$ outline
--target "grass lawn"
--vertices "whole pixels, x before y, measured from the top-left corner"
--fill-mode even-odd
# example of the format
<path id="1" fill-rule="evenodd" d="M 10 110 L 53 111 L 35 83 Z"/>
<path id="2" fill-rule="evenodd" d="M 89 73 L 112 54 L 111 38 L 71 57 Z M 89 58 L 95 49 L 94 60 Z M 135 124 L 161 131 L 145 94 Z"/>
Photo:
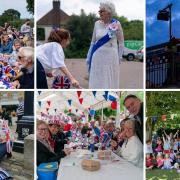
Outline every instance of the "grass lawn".
<path id="1" fill-rule="evenodd" d="M 155 169 L 151 170 L 146 170 L 146 180 L 180 180 L 180 173 L 177 173 L 176 170 L 166 170 Z"/>

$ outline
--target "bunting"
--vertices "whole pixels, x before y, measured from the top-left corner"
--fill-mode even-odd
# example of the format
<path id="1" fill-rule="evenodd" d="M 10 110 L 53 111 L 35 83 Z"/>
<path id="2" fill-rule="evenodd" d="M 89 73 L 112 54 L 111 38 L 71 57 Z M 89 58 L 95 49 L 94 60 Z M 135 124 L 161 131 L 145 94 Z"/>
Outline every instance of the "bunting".
<path id="1" fill-rule="evenodd" d="M 97 91 L 92 91 L 92 92 L 94 96 L 95 98 L 96 96 Z"/>
<path id="2" fill-rule="evenodd" d="M 80 98 L 82 91 L 77 91 L 78 98 Z"/>
<path id="3" fill-rule="evenodd" d="M 108 91 L 105 91 L 105 94 L 103 96 L 107 102 L 108 98 Z"/>
<path id="4" fill-rule="evenodd" d="M 83 103 L 83 98 L 79 98 L 80 105 L 81 104 Z"/>
<path id="5" fill-rule="evenodd" d="M 51 103 L 51 101 L 47 101 L 48 106 L 50 107 Z"/>
<path id="6" fill-rule="evenodd" d="M 162 121 L 166 121 L 167 119 L 166 115 L 162 115 L 161 117 Z"/>
<path id="7" fill-rule="evenodd" d="M 38 101 L 38 104 L 40 108 L 42 103 L 41 101 Z"/>
<path id="8" fill-rule="evenodd" d="M 68 103 L 70 107 L 72 103 L 72 99 L 68 99 Z"/>

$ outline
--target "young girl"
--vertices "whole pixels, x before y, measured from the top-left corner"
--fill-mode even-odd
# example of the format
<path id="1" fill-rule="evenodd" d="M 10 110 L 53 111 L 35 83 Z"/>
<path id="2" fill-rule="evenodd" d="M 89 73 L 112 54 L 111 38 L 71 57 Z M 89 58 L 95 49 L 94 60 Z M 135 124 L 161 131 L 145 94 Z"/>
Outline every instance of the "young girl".
<path id="1" fill-rule="evenodd" d="M 160 169 L 163 167 L 164 161 L 163 157 L 161 153 L 158 153 L 157 158 L 156 156 L 157 168 L 161 168 Z"/>
<path id="2" fill-rule="evenodd" d="M 161 152 L 162 154 L 163 149 L 162 145 L 162 141 L 161 138 L 158 138 L 157 141 L 157 147 L 155 149 L 156 154 L 157 153 Z"/>
<path id="3" fill-rule="evenodd" d="M 147 140 L 146 143 L 146 153 L 151 153 L 152 154 L 153 153 L 152 144 L 151 140 Z"/>
<path id="4" fill-rule="evenodd" d="M 42 77 L 45 73 L 47 77 L 51 78 L 60 75 L 60 71 L 64 73 L 63 74 L 67 76 L 73 86 L 77 88 L 80 88 L 79 83 L 72 75 L 67 68 L 64 62 L 65 58 L 64 51 L 63 53 L 63 48 L 67 47 L 70 41 L 70 34 L 68 30 L 62 29 L 55 29 L 57 30 L 52 30 L 49 36 L 48 41 L 48 42 L 44 44 L 37 47 L 37 60 L 38 58 L 37 67 L 37 88 L 40 88 L 45 89 L 47 85 L 47 81 L 44 77 L 44 81 Z M 45 84 L 44 86 L 42 85 Z"/>
<path id="5" fill-rule="evenodd" d="M 152 169 L 154 167 L 153 162 L 153 157 L 151 157 L 151 156 L 148 152 L 146 155 L 146 169 Z"/>
<path id="6" fill-rule="evenodd" d="M 164 147 L 164 154 L 168 154 L 167 153 L 169 154 L 170 152 L 170 138 L 166 137 L 163 135 L 163 140 L 164 144 L 163 149 Z"/>
<path id="7" fill-rule="evenodd" d="M 8 34 L 4 34 L 1 36 L 0 49 L 0 53 L 5 54 L 11 54 L 13 50 L 13 41 L 9 39 L 9 38 Z"/>
<path id="8" fill-rule="evenodd" d="M 169 154 L 165 154 L 164 163 L 164 164 L 162 168 L 163 169 L 172 169 L 173 168 L 171 163 L 172 161 L 169 156 Z"/>

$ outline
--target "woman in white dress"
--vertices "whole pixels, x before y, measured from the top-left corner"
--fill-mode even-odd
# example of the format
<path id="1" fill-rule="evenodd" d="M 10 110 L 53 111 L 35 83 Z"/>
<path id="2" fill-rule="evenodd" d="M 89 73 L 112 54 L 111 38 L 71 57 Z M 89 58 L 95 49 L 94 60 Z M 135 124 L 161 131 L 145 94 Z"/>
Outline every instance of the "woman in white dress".
<path id="1" fill-rule="evenodd" d="M 119 87 L 119 68 L 120 62 L 122 58 L 123 49 L 124 45 L 124 41 L 123 32 L 120 22 L 115 19 L 111 18 L 115 13 L 115 9 L 114 5 L 110 2 L 105 2 L 107 3 L 101 3 L 99 12 L 100 16 L 100 20 L 96 21 L 95 24 L 90 48 L 87 57 L 87 63 L 89 67 L 89 88 L 92 89 L 118 89 Z"/>
<path id="2" fill-rule="evenodd" d="M 37 48 L 37 53 L 36 51 L 38 62 L 40 65 L 39 67 L 43 68 L 47 77 L 52 78 L 56 77 L 57 76 L 62 73 L 67 76 L 71 83 L 74 87 L 79 88 L 79 83 L 73 76 L 69 71 L 66 66 L 64 61 L 65 59 L 63 48 L 67 47 L 70 41 L 70 34 L 68 30 L 62 29 L 54 29 L 56 30 L 52 30 L 49 36 L 48 41 L 47 43 L 40 45 Z M 39 73 L 39 76 L 41 76 L 41 77 L 37 77 L 38 82 L 41 83 L 46 83 L 44 79 L 42 82 L 42 78 L 44 78 L 40 75 L 43 73 Z M 42 87 L 42 85 L 38 85 L 37 83 L 37 87 Z"/>

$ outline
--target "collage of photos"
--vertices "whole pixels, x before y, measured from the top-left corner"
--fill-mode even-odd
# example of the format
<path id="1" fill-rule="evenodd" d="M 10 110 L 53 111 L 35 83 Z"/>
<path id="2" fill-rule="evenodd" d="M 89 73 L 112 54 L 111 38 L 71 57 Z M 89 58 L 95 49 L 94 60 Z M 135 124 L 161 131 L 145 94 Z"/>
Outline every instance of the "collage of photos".
<path id="1" fill-rule="evenodd" d="M 180 1 L 174 0 L 68 0 L 0 0 L 0 180 L 10 179 L 15 180 L 107 180 L 114 179 L 137 180 L 180 180 L 180 46 Z"/>

